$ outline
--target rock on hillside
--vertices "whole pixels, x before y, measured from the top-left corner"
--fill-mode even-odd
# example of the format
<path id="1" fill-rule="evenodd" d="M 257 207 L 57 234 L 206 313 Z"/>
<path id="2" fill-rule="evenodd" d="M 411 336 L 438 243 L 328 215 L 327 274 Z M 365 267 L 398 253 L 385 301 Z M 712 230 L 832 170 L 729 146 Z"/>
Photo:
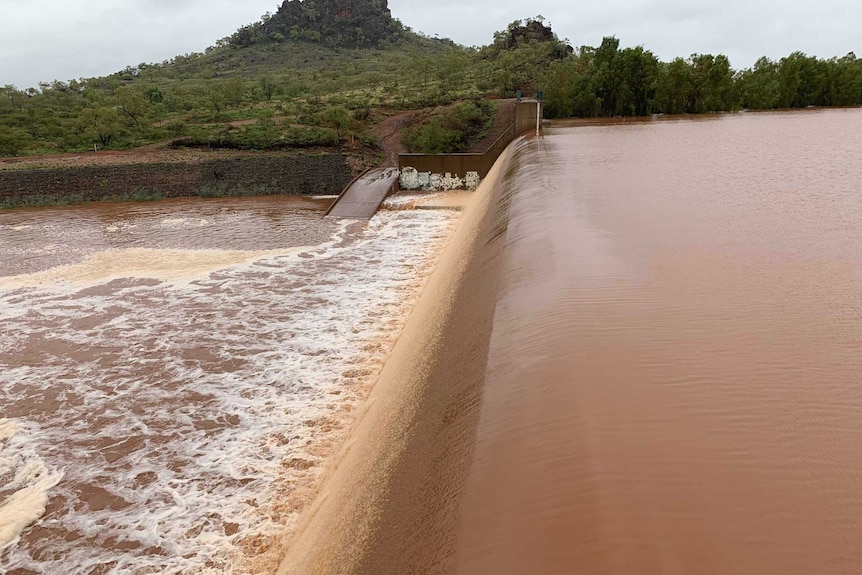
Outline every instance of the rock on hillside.
<path id="1" fill-rule="evenodd" d="M 377 47 L 383 42 L 393 42 L 403 37 L 406 32 L 400 22 L 392 18 L 387 0 L 286 0 L 275 14 L 263 24 L 263 31 L 267 36 L 280 35 L 286 38 L 318 42 L 331 46 L 350 47 Z"/>

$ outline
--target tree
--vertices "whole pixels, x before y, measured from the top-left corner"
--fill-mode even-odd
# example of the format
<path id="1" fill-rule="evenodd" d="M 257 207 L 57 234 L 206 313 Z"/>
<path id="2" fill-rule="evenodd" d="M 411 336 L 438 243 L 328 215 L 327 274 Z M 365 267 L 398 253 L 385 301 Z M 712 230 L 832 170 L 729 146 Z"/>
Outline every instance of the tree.
<path id="1" fill-rule="evenodd" d="M 130 86 L 122 86 L 116 90 L 115 96 L 117 104 L 117 109 L 127 115 L 134 123 L 136 127 L 139 127 L 139 120 L 150 110 L 150 101 L 140 92 Z"/>
<path id="2" fill-rule="evenodd" d="M 457 91 L 462 88 L 466 72 L 469 65 L 469 58 L 465 52 L 460 49 L 456 49 L 443 54 L 439 58 L 436 67 L 435 74 L 440 84 L 440 92 L 444 94 Z"/>
<path id="3" fill-rule="evenodd" d="M 4 129 L 0 130 L 0 156 L 13 156 L 17 155 L 29 145 L 32 143 L 32 140 L 24 130 L 16 128 L 12 129 Z"/>
<path id="4" fill-rule="evenodd" d="M 227 100 L 223 83 L 218 82 L 214 82 L 209 85 L 209 89 L 206 93 L 206 99 L 216 116 L 220 116 L 222 111 L 225 107 Z"/>
<path id="5" fill-rule="evenodd" d="M 14 86 L 8 84 L 0 87 L 0 101 L 4 104 L 8 103 L 12 109 L 21 109 L 24 94 Z"/>
<path id="6" fill-rule="evenodd" d="M 83 109 L 79 118 L 80 125 L 93 140 L 97 140 L 105 147 L 109 146 L 114 137 L 121 132 L 122 128 L 117 110 L 111 107 L 104 107 L 97 103 L 90 107 Z"/>
<path id="7" fill-rule="evenodd" d="M 270 101 L 275 94 L 278 84 L 273 76 L 266 74 L 258 77 L 258 85 L 266 101 Z"/>
<path id="8" fill-rule="evenodd" d="M 780 95 L 779 90 L 778 68 L 776 63 L 766 57 L 762 57 L 757 60 L 753 68 L 743 71 L 740 75 L 739 81 L 743 97 L 743 105 L 748 108 L 755 109 L 772 109 L 777 107 Z"/>
<path id="9" fill-rule="evenodd" d="M 600 104 L 602 115 L 613 115 L 618 113 L 620 100 L 624 96 L 623 91 L 627 88 L 622 81 L 615 61 L 619 52 L 619 40 L 615 37 L 604 37 L 601 44 L 593 53 L 593 62 L 592 74 L 595 80 L 596 94 Z"/>
<path id="10" fill-rule="evenodd" d="M 569 117 L 577 115 L 576 102 L 579 90 L 580 80 L 585 77 L 579 72 L 576 57 L 569 60 L 552 63 L 542 82 L 545 92 L 544 110 L 547 117 L 555 118 Z"/>
<path id="11" fill-rule="evenodd" d="M 240 106 L 245 98 L 246 92 L 246 84 L 244 79 L 240 77 L 235 77 L 224 83 L 222 87 L 226 102 L 236 107 Z"/>
<path id="12" fill-rule="evenodd" d="M 852 51 L 843 57 L 830 59 L 827 63 L 827 74 L 826 89 L 824 97 L 824 105 L 837 106 L 849 106 L 862 104 L 862 60 L 857 59 Z"/>
<path id="13" fill-rule="evenodd" d="M 691 90 L 691 68 L 686 61 L 679 57 L 661 67 L 657 87 L 657 107 L 665 113 L 672 114 L 684 113 L 689 111 L 689 101 Z"/>
<path id="14" fill-rule="evenodd" d="M 780 60 L 778 64 L 778 84 L 779 97 L 778 106 L 782 108 L 803 107 L 822 103 L 822 95 L 826 88 L 827 72 L 825 68 L 818 59 L 797 51 Z"/>
<path id="15" fill-rule="evenodd" d="M 350 126 L 351 120 L 349 112 L 344 106 L 338 105 L 330 105 L 324 111 L 324 117 L 327 123 L 336 130 L 338 141 L 341 142 L 344 134 Z"/>
<path id="16" fill-rule="evenodd" d="M 714 56 L 710 54 L 693 54 L 689 60 L 691 81 L 689 111 L 695 113 L 715 112 L 735 109 L 739 105 L 735 98 L 733 74 L 728 58 L 723 55 Z"/>
<path id="17" fill-rule="evenodd" d="M 408 65 L 408 71 L 413 75 L 417 82 L 421 84 L 423 88 L 427 88 L 428 82 L 431 78 L 435 70 L 436 62 L 433 57 L 423 56 L 416 55 L 412 58 Z"/>
<path id="18" fill-rule="evenodd" d="M 611 112 L 615 115 L 632 116 L 641 116 L 650 114 L 653 110 L 658 72 L 658 60 L 652 53 L 639 46 L 621 50 L 613 61 L 611 69 L 613 74 L 621 84 L 615 107 Z"/>
<path id="19" fill-rule="evenodd" d="M 163 103 L 164 99 L 164 95 L 157 86 L 152 86 L 146 90 L 144 94 L 148 101 L 152 104 L 156 104 Z"/>

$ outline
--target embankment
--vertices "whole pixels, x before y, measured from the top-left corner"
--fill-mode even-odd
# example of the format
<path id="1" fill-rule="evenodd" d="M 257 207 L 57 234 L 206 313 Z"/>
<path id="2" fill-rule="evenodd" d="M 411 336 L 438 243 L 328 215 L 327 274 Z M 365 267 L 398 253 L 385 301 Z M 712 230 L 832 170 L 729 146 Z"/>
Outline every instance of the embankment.
<path id="1" fill-rule="evenodd" d="M 454 567 L 460 511 L 479 417 L 492 322 L 501 271 L 502 246 L 508 219 L 507 171 L 518 169 L 512 152 L 523 140 L 518 140 L 502 156 L 480 186 L 437 266 L 340 453 L 336 457 L 315 503 L 311 506 L 292 541 L 288 541 L 279 575 L 298 574 L 447 573 Z"/>
<path id="2" fill-rule="evenodd" d="M 0 207 L 6 207 L 59 204 L 116 199 L 152 199 L 195 196 L 290 194 L 328 195 L 340 193 L 356 174 L 353 159 L 344 154 L 255 155 L 181 162 L 157 162 L 0 170 Z"/>

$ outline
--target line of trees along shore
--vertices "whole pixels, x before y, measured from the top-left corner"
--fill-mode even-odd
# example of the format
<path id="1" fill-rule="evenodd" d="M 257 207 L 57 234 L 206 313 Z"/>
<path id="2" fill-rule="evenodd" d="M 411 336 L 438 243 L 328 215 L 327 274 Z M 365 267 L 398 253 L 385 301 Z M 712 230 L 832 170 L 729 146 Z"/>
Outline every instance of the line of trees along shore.
<path id="1" fill-rule="evenodd" d="M 641 116 L 657 113 L 692 114 L 750 109 L 778 109 L 817 106 L 862 106 L 862 62 L 852 52 L 841 58 L 821 59 L 797 51 L 777 61 L 762 57 L 750 68 L 736 72 L 725 55 L 694 54 L 687 59 L 677 58 L 669 62 L 660 62 L 652 52 L 639 47 L 620 49 L 617 37 L 605 37 L 599 47 L 582 47 L 566 58 L 550 62 L 540 82 L 546 94 L 546 116 L 557 117 Z"/>

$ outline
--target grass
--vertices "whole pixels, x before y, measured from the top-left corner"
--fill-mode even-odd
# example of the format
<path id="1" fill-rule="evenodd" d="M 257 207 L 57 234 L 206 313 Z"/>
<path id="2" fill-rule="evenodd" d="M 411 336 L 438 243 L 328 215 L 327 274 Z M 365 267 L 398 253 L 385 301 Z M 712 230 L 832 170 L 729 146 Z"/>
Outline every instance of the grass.
<path id="1" fill-rule="evenodd" d="M 210 198 L 248 196 L 277 195 L 283 193 L 280 187 L 274 184 L 273 185 L 259 184 L 248 186 L 238 186 L 230 188 L 224 183 L 219 183 L 215 184 L 208 184 L 201 186 L 195 190 L 194 195 L 203 198 Z"/>
<path id="2" fill-rule="evenodd" d="M 57 206 L 65 206 L 89 202 L 82 194 L 75 194 L 63 195 L 43 194 L 43 195 L 23 197 L 19 196 L 4 199 L 0 201 L 0 209 L 29 208 Z"/>
<path id="3" fill-rule="evenodd" d="M 17 196 L 0 200 L 0 209 L 32 208 L 45 207 L 58 207 L 95 202 L 122 202 L 126 201 L 143 202 L 162 200 L 166 197 L 159 190 L 139 187 L 127 193 L 116 194 L 96 200 L 88 199 L 84 193 L 60 194 L 44 194 L 33 196 Z M 200 185 L 189 197 L 212 198 L 248 196 L 277 195 L 283 193 L 280 187 L 276 185 L 259 184 L 247 186 L 229 187 L 224 183 Z"/>
<path id="4" fill-rule="evenodd" d="M 130 201 L 141 202 L 155 201 L 164 199 L 164 195 L 159 190 L 137 187 L 129 192 L 110 195 L 97 200 L 90 200 L 85 193 L 78 192 L 65 194 L 42 194 L 30 196 L 14 196 L 0 200 L 0 209 L 51 207 L 60 207 L 97 201 L 112 202 Z"/>

